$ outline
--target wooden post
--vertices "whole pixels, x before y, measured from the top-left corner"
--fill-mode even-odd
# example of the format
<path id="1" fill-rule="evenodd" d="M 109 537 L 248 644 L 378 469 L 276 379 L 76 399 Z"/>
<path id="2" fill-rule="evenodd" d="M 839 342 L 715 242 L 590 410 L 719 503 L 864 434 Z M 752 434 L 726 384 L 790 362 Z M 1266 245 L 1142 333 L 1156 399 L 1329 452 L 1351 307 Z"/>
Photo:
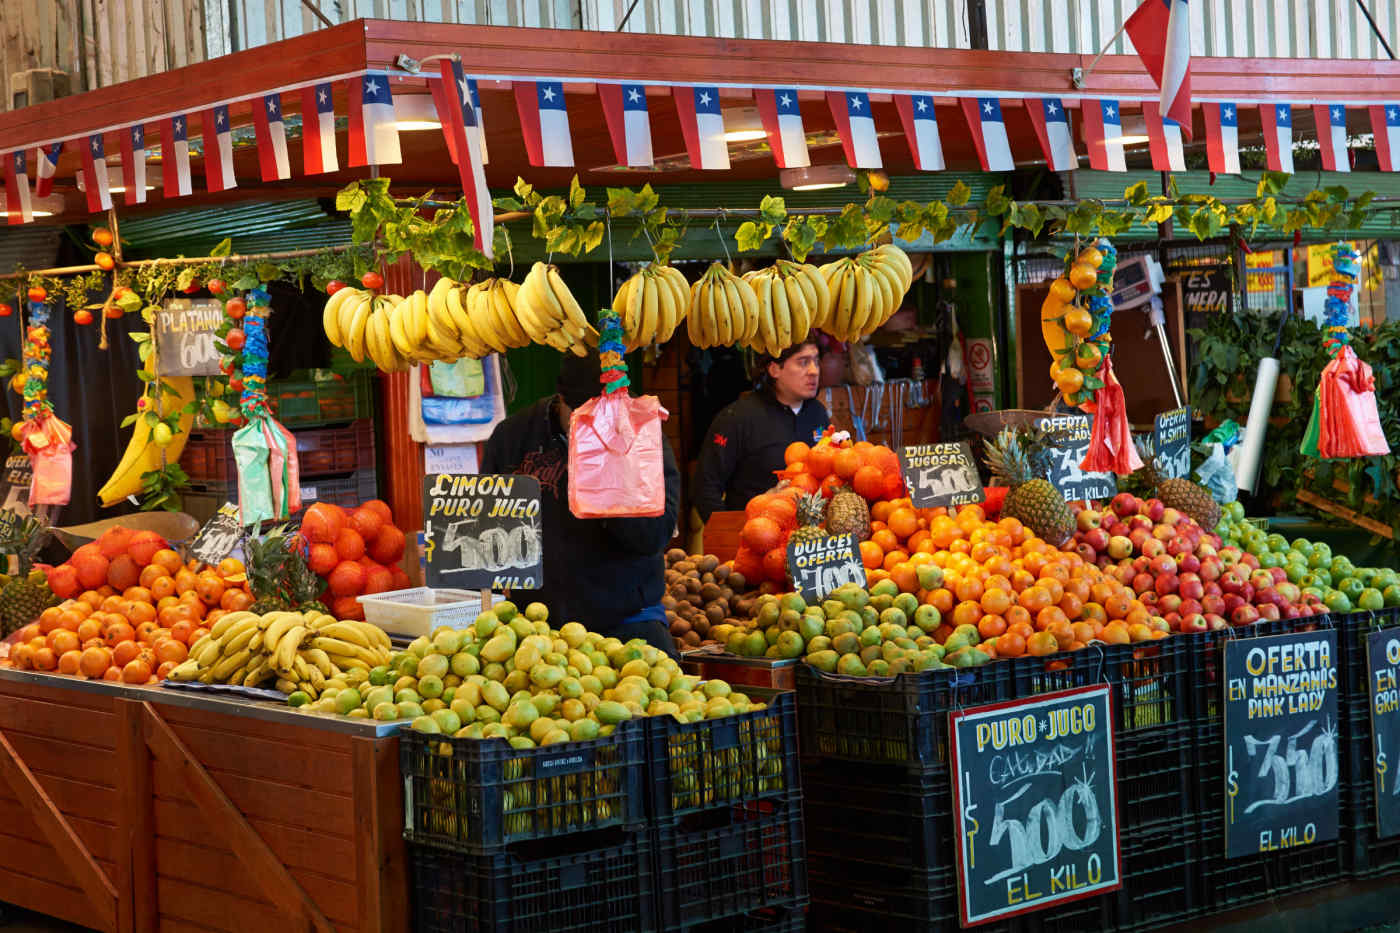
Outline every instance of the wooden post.
<path id="1" fill-rule="evenodd" d="M 397 933 L 406 930 L 409 910 L 403 840 L 398 830 L 403 816 L 403 796 L 399 768 L 397 740 L 390 742 L 358 738 L 352 741 L 353 802 L 357 832 L 359 909 L 361 929 Z"/>
<path id="2" fill-rule="evenodd" d="M 151 758 L 143 732 L 141 703 L 121 700 L 115 703 L 118 724 L 116 742 L 119 803 L 117 859 L 123 876 L 120 880 L 122 895 L 119 899 L 118 929 L 124 933 L 154 933 L 158 926 L 154 837 L 154 793 L 151 769 Z"/>

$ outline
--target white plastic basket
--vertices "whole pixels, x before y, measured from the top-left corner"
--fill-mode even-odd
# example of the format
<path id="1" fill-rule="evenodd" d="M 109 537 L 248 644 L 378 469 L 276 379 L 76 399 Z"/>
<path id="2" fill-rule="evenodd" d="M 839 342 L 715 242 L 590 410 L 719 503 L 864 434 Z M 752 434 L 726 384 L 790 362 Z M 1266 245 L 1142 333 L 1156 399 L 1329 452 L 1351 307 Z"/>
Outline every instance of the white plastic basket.
<path id="1" fill-rule="evenodd" d="M 364 609 L 366 621 L 379 626 L 391 635 L 426 636 L 439 626 L 467 627 L 480 612 L 480 594 L 473 591 L 417 587 L 357 597 Z"/>

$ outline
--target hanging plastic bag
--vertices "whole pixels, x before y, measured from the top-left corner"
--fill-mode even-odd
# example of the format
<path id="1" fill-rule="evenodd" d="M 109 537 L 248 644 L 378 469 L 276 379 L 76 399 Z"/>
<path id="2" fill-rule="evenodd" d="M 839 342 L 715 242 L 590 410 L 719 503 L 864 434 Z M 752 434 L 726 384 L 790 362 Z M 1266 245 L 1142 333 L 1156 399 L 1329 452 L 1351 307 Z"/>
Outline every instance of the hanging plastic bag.
<path id="1" fill-rule="evenodd" d="M 1371 367 L 1357 357 L 1350 345 L 1343 345 L 1323 371 L 1318 394 L 1319 431 L 1318 450 L 1320 456 L 1328 458 L 1346 458 L 1389 454 L 1390 449 L 1379 419 L 1375 391 L 1376 381 Z"/>
<path id="2" fill-rule="evenodd" d="M 1094 394 L 1096 406 L 1089 445 L 1080 469 L 1090 472 L 1112 472 L 1122 476 L 1143 467 L 1131 434 L 1131 427 L 1127 416 L 1124 392 L 1114 373 L 1109 359 L 1105 358 L 1096 375 L 1105 384 Z"/>
<path id="3" fill-rule="evenodd" d="M 1197 470 L 1201 484 L 1208 490 L 1215 501 L 1222 504 L 1237 500 L 1238 490 L 1233 467 L 1227 462 L 1224 445 L 1218 443 L 1213 443 L 1210 454 Z"/>
<path id="4" fill-rule="evenodd" d="M 24 434 L 23 447 L 31 457 L 32 475 L 28 501 L 30 506 L 49 505 L 66 505 L 70 502 L 72 483 L 72 453 L 77 446 L 72 442 L 72 427 L 55 416 L 49 415 L 37 421 Z"/>
<path id="5" fill-rule="evenodd" d="M 274 502 L 273 490 L 268 468 L 270 453 L 268 443 L 259 423 L 255 420 L 234 432 L 232 443 L 238 477 L 240 521 L 244 526 L 277 517 Z"/>

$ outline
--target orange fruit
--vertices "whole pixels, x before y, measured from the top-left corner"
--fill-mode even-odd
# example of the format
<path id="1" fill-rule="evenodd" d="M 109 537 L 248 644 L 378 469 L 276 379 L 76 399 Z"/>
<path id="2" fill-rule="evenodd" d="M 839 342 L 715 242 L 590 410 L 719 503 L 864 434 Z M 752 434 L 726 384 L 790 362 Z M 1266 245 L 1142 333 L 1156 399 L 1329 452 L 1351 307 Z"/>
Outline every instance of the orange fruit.
<path id="1" fill-rule="evenodd" d="M 179 665 L 172 661 L 167 661 L 161 663 L 155 672 L 153 676 L 155 680 L 159 681 L 167 679 L 172 671 Z"/>
<path id="2" fill-rule="evenodd" d="M 1030 626 L 1032 621 L 1032 617 L 1029 611 L 1023 606 L 1016 604 L 1008 607 L 1003 614 L 1011 627 L 1019 624 L 1023 624 Z"/>
<path id="3" fill-rule="evenodd" d="M 86 642 L 92 639 L 101 637 L 101 623 L 91 618 L 86 618 L 79 624 L 76 634 L 80 642 Z"/>
<path id="4" fill-rule="evenodd" d="M 856 493 L 869 501 L 874 501 L 879 499 L 883 496 L 885 487 L 885 476 L 878 466 L 864 464 L 857 469 L 852 479 L 852 487 Z"/>
<path id="5" fill-rule="evenodd" d="M 110 666 L 102 675 L 102 680 L 106 681 L 117 682 L 121 682 L 121 668 L 114 666 Z"/>
<path id="6" fill-rule="evenodd" d="M 198 575 L 195 585 L 195 591 L 202 601 L 208 606 L 218 606 L 226 588 L 224 580 L 217 572 L 211 570 L 202 572 Z"/>
<path id="7" fill-rule="evenodd" d="M 81 651 L 75 648 L 62 653 L 58 656 L 57 669 L 58 673 L 72 676 L 77 675 L 80 671 L 80 667 Z"/>
<path id="8" fill-rule="evenodd" d="M 154 651 L 156 658 L 159 662 L 172 662 L 177 664 L 184 661 L 189 654 L 186 645 L 182 642 L 173 638 L 166 638 L 157 642 L 154 646 Z"/>
<path id="9" fill-rule="evenodd" d="M 1138 623 L 1126 626 L 1129 641 L 1136 643 L 1150 639 L 1152 635 L 1152 630 L 1147 625 Z"/>
<path id="10" fill-rule="evenodd" d="M 127 606 L 126 618 L 134 624 L 153 621 L 157 617 L 156 609 L 150 602 L 132 602 Z"/>
<path id="11" fill-rule="evenodd" d="M 811 447 L 806 443 L 799 441 L 795 441 L 787 446 L 784 452 L 785 465 L 791 466 L 796 463 L 806 461 L 811 452 Z"/>
<path id="12" fill-rule="evenodd" d="M 242 589 L 230 588 L 224 591 L 219 603 L 219 608 L 229 612 L 245 610 L 253 601 L 251 595 Z"/>
<path id="13" fill-rule="evenodd" d="M 103 636 L 109 646 L 114 647 L 123 643 L 134 642 L 135 634 L 134 630 L 128 623 L 121 621 L 108 625 Z"/>
<path id="14" fill-rule="evenodd" d="M 33 661 L 33 666 L 36 670 L 47 671 L 54 671 L 57 667 L 57 657 L 53 651 L 46 646 L 35 649 Z"/>
<path id="15" fill-rule="evenodd" d="M 170 637 L 187 645 L 191 643 L 190 635 L 194 628 L 193 622 L 186 620 L 180 620 L 171 626 L 170 631 Z"/>
<path id="16" fill-rule="evenodd" d="M 984 594 L 984 587 L 980 579 L 974 578 L 965 578 L 958 581 L 954 589 L 955 594 L 960 601 L 979 601 Z"/>
<path id="17" fill-rule="evenodd" d="M 1030 613 L 1035 614 L 1051 606 L 1053 602 L 1050 597 L 1049 591 L 1038 585 L 1027 588 L 1021 592 L 1018 598 L 1018 604 Z"/>
<path id="18" fill-rule="evenodd" d="M 1027 646 L 1025 637 L 1017 632 L 1009 630 L 997 637 L 996 648 L 999 657 L 1010 658 L 1019 657 L 1025 654 Z"/>
<path id="19" fill-rule="evenodd" d="M 1059 644 L 1054 635 L 1048 632 L 1041 631 L 1034 634 L 1026 640 L 1026 650 L 1029 655 L 1036 656 L 1043 656 L 1055 653 L 1059 650 Z"/>
<path id="20" fill-rule="evenodd" d="M 130 684 L 144 684 L 149 680 L 152 674 L 151 664 L 145 658 L 136 658 L 126 663 L 121 670 L 121 681 Z"/>
<path id="21" fill-rule="evenodd" d="M 859 468 L 863 465 L 860 452 L 852 448 L 837 449 L 832 462 L 832 472 L 843 480 L 848 482 L 852 479 Z"/>
<path id="22" fill-rule="evenodd" d="M 141 622 L 135 626 L 135 634 L 137 642 L 148 644 L 152 643 L 158 630 L 162 627 L 157 622 Z"/>
<path id="23" fill-rule="evenodd" d="M 961 601 L 954 607 L 952 615 L 952 623 L 955 627 L 964 624 L 976 625 L 984 613 L 979 604 L 973 601 Z"/>
<path id="24" fill-rule="evenodd" d="M 1074 620 L 1082 617 L 1083 604 L 1076 596 L 1070 593 L 1065 593 L 1057 604 L 1069 620 Z"/>
<path id="25" fill-rule="evenodd" d="M 141 652 L 141 647 L 136 641 L 122 641 L 114 646 L 112 653 L 113 663 L 120 667 L 139 656 Z"/>
<path id="26" fill-rule="evenodd" d="M 135 585 L 125 589 L 122 594 L 122 598 L 130 601 L 137 602 L 154 603 L 154 599 L 149 588 L 143 585 Z"/>
<path id="27" fill-rule="evenodd" d="M 900 563 L 906 563 L 909 559 L 909 555 L 901 550 L 887 552 L 881 566 L 886 570 L 891 570 Z"/>
<path id="28" fill-rule="evenodd" d="M 912 508 L 904 507 L 899 507 L 892 512 L 888 520 L 889 529 L 902 540 L 908 539 L 920 530 L 918 517 Z"/>
<path id="29" fill-rule="evenodd" d="M 1013 603 L 1010 595 L 1005 589 L 998 587 L 987 588 L 981 595 L 980 604 L 983 610 L 991 614 L 1002 616 L 1012 607 Z"/>
<path id="30" fill-rule="evenodd" d="M 76 650 L 80 645 L 80 639 L 75 632 L 61 627 L 49 634 L 46 641 L 47 646 L 51 648 L 56 655 L 61 655 L 69 651 Z"/>
<path id="31" fill-rule="evenodd" d="M 1081 643 L 1087 643 L 1093 640 L 1096 636 L 1096 632 L 1095 628 L 1092 624 L 1080 621 L 1071 623 L 1071 627 L 1073 634 L 1075 640 Z"/>
<path id="32" fill-rule="evenodd" d="M 1007 624 L 1005 618 L 998 614 L 988 614 L 982 616 L 977 623 L 977 627 L 982 638 L 997 638 L 1007 631 Z"/>
<path id="33" fill-rule="evenodd" d="M 163 575 L 153 579 L 150 585 L 150 591 L 154 600 L 158 602 L 168 597 L 173 597 L 176 593 L 176 584 L 174 579 L 168 575 Z"/>
<path id="34" fill-rule="evenodd" d="M 155 552 L 151 557 L 151 564 L 164 568 L 168 575 L 172 576 L 184 568 L 184 564 L 177 552 L 168 548 L 164 548 Z"/>
<path id="35" fill-rule="evenodd" d="M 930 592 L 926 598 L 925 603 L 937 609 L 941 614 L 945 615 L 953 610 L 955 602 L 952 592 L 945 588 L 939 588 Z"/>
<path id="36" fill-rule="evenodd" d="M 98 647 L 90 647 L 84 649 L 81 653 L 79 661 L 79 672 L 89 678 L 100 678 L 111 665 L 111 654 L 107 649 Z"/>
<path id="37" fill-rule="evenodd" d="M 1125 593 L 1116 593 L 1103 602 L 1104 609 L 1110 619 L 1124 619 L 1130 610 L 1131 601 Z"/>
<path id="38" fill-rule="evenodd" d="M 870 508 L 872 520 L 882 522 L 886 522 L 894 509 L 894 505 L 885 499 L 872 504 Z"/>
<path id="39" fill-rule="evenodd" d="M 919 586 L 916 567 L 912 562 L 906 561 L 897 564 L 889 570 L 890 578 L 899 588 L 901 592 L 913 593 L 919 590 Z"/>
<path id="40" fill-rule="evenodd" d="M 165 567 L 153 563 L 143 568 L 138 581 L 139 586 L 149 589 L 158 578 L 170 576 Z"/>
<path id="41" fill-rule="evenodd" d="M 198 577 L 193 571 L 186 568 L 182 568 L 174 574 L 175 587 L 176 593 L 182 595 L 190 592 L 194 592 Z"/>

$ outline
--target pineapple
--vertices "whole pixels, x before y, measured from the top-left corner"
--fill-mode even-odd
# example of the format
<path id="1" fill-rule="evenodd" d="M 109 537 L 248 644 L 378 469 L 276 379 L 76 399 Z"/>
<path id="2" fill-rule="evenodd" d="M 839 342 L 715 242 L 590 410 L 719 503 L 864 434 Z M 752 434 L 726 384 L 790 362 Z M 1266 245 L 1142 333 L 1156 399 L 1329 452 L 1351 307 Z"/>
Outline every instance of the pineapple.
<path id="1" fill-rule="evenodd" d="M 287 561 L 287 576 L 290 601 L 298 612 L 317 612 L 329 615 L 330 609 L 318 599 L 325 587 L 325 582 L 310 569 L 306 555 L 301 548 L 292 547 L 288 550 Z"/>
<path id="2" fill-rule="evenodd" d="M 1142 471 L 1147 484 L 1155 490 L 1156 497 L 1168 508 L 1173 508 L 1189 516 L 1205 531 L 1212 531 L 1221 519 L 1221 508 L 1206 488 L 1186 478 L 1173 478 L 1163 479 L 1158 472 L 1154 440 L 1150 434 L 1136 440 L 1138 451 L 1143 463 Z"/>
<path id="3" fill-rule="evenodd" d="M 865 499 L 857 493 L 843 489 L 835 494 L 826 506 L 825 513 L 825 521 L 827 533 L 833 535 L 851 533 L 857 543 L 867 540 L 871 535 L 869 507 Z"/>
<path id="4" fill-rule="evenodd" d="M 986 458 L 995 480 L 1011 488 L 1001 509 L 1002 515 L 1018 519 L 1039 537 L 1053 546 L 1059 547 L 1069 539 L 1075 528 L 1074 515 L 1059 492 L 1048 480 L 1033 475 L 1032 456 L 1015 430 L 1005 428 L 994 440 L 986 441 Z M 1037 440 L 1031 436 L 1030 442 L 1033 447 Z"/>
<path id="5" fill-rule="evenodd" d="M 255 600 L 249 610 L 259 615 L 288 609 L 290 604 L 286 592 L 286 582 L 289 577 L 289 565 L 291 554 L 285 526 L 280 526 L 260 536 L 249 535 L 244 544 L 248 577 L 249 589 Z"/>
<path id="6" fill-rule="evenodd" d="M 820 539 L 827 535 L 820 526 L 825 517 L 826 501 L 818 492 L 802 496 L 798 501 L 797 511 L 798 529 L 792 533 L 790 541 L 799 544 Z"/>
<path id="7" fill-rule="evenodd" d="M 0 576 L 4 586 L 0 590 L 0 636 L 6 636 L 34 620 L 47 608 L 59 602 L 48 586 L 45 573 L 32 569 L 35 556 L 48 540 L 49 530 L 43 521 L 31 516 L 21 518 L 11 512 L 12 519 L 0 541 L 0 554 L 16 556 L 18 572 L 12 577 Z"/>

